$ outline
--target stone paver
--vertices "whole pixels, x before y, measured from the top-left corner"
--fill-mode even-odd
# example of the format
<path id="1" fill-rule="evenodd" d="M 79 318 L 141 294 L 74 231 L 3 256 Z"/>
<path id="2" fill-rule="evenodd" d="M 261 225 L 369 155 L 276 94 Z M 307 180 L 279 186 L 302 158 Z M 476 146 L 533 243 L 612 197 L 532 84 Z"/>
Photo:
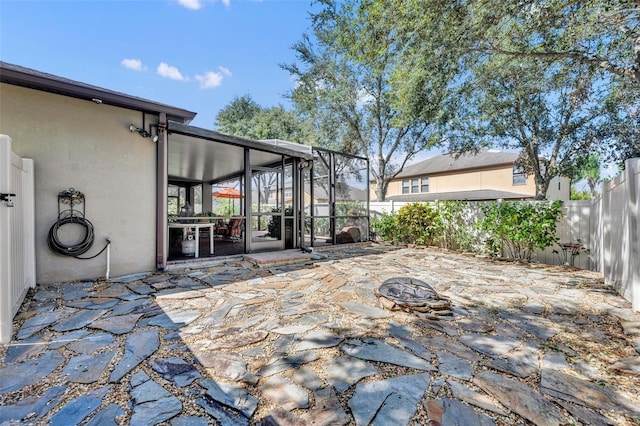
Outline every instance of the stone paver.
<path id="1" fill-rule="evenodd" d="M 118 382 L 123 376 L 131 371 L 143 361 L 157 350 L 159 346 L 158 332 L 154 330 L 142 330 L 130 335 L 125 342 L 124 355 L 123 357 L 114 368 L 110 377 L 110 382 Z"/>
<path id="2" fill-rule="evenodd" d="M 76 383 L 83 383 L 87 384 L 96 382 L 107 366 L 115 356 L 115 350 L 94 355 L 79 355 L 70 359 L 60 374 L 66 375 L 68 381 Z"/>
<path id="3" fill-rule="evenodd" d="M 35 384 L 46 377 L 64 362 L 64 356 L 57 350 L 53 351 L 49 351 L 37 358 L 24 361 L 18 363 L 10 364 L 0 369 L 0 376 L 2 380 L 0 383 L 0 394 L 19 390 L 27 386 Z"/>
<path id="4" fill-rule="evenodd" d="M 139 372 L 132 377 L 131 384 L 131 396 L 133 404 L 133 411 L 130 422 L 131 425 L 154 425 L 172 418 L 181 413 L 182 409 L 182 405 L 181 401 L 166 390 L 159 384 L 153 380 L 145 372 Z"/>
<path id="5" fill-rule="evenodd" d="M 0 425 L 8 424 L 12 421 L 20 421 L 28 417 L 32 421 L 37 421 L 58 405 L 62 396 L 67 389 L 67 386 L 53 386 L 46 390 L 41 396 L 37 397 L 32 396 L 21 399 L 17 403 L 10 405 L 0 405 Z"/>
<path id="6" fill-rule="evenodd" d="M 445 398 L 440 398 L 434 401 L 431 401 L 427 408 L 430 414 L 433 414 L 432 420 L 437 420 L 440 425 L 466 425 L 489 426 L 495 426 L 495 421 L 489 416 L 479 412 L 455 399 Z"/>
<path id="7" fill-rule="evenodd" d="M 415 356 L 405 351 L 379 340 L 371 339 L 364 339 L 362 340 L 354 340 L 346 342 L 341 348 L 344 353 L 353 357 L 365 360 L 391 363 L 395 365 L 423 370 L 434 370 L 433 366 L 423 359 Z"/>
<path id="8" fill-rule="evenodd" d="M 288 411 L 295 409 L 305 408 L 309 408 L 309 396 L 306 390 L 301 387 L 290 382 L 286 379 L 279 376 L 272 376 L 265 379 L 259 388 L 263 396 L 273 401 L 279 406 Z"/>
<path id="9" fill-rule="evenodd" d="M 0 424 L 74 424 L 99 425 L 134 424 L 205 425 L 265 425 L 430 424 L 520 425 L 525 424 L 601 424 L 634 425 L 640 421 L 640 314 L 631 312 L 630 304 L 604 284 L 599 274 L 562 267 L 499 261 L 439 250 L 364 244 L 318 251 L 300 263 L 258 267 L 234 257 L 206 267 L 129 275 L 109 281 L 77 282 L 40 286 L 25 301 L 14 321 L 15 339 L 0 349 Z M 389 278 L 404 276 L 424 280 L 452 301 L 452 316 L 441 320 L 399 311 L 386 311 L 378 303 L 372 291 Z"/>
<path id="10" fill-rule="evenodd" d="M 518 414 L 536 424 L 553 425 L 557 425 L 566 424 L 569 420 L 564 417 L 559 408 L 550 403 L 539 393 L 527 385 L 513 379 L 488 371 L 482 371 L 474 377 L 474 382 L 489 394 Z"/>
<path id="11" fill-rule="evenodd" d="M 179 357 L 171 357 L 169 358 L 159 358 L 149 361 L 149 365 L 158 373 L 162 375 L 167 380 L 173 381 L 177 386 L 182 387 L 189 385 L 194 381 L 202 377 L 199 372 L 192 363 L 190 363 Z"/>
<path id="12" fill-rule="evenodd" d="M 80 423 L 98 408 L 101 404 L 104 397 L 111 388 L 111 386 L 109 385 L 98 389 L 88 391 L 87 393 L 76 398 L 64 405 L 60 410 L 53 414 L 50 421 L 52 425 L 63 424 L 68 424 L 72 425 Z"/>
<path id="13" fill-rule="evenodd" d="M 429 373 L 416 375 L 400 376 L 388 379 L 376 381 L 371 381 L 357 385 L 353 396 L 349 402 L 349 406 L 354 416 L 356 425 L 368 425 L 372 423 L 378 425 L 401 424 L 407 424 L 416 412 L 418 404 L 429 385 L 430 381 Z"/>
<path id="14" fill-rule="evenodd" d="M 378 372 L 376 368 L 370 364 L 362 360 L 345 356 L 343 357 L 334 357 L 324 361 L 324 368 L 326 372 L 328 382 L 336 389 L 340 392 L 343 392 L 362 378 L 376 374 Z"/>

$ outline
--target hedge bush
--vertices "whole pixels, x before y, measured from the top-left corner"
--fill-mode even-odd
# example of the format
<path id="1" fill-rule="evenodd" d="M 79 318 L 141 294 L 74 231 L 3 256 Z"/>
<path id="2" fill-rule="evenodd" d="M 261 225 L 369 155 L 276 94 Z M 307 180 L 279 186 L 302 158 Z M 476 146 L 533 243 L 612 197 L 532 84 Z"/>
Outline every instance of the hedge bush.
<path id="1" fill-rule="evenodd" d="M 546 202 L 514 202 L 505 201 L 488 203 L 481 207 L 483 218 L 478 221 L 477 225 L 480 230 L 487 232 L 488 236 L 485 241 L 485 246 L 489 255 L 496 256 L 502 251 L 501 255 L 517 259 L 531 260 L 535 248 L 544 249 L 554 244 L 558 239 L 556 235 L 556 223 L 562 216 L 562 201 Z"/>
<path id="2" fill-rule="evenodd" d="M 437 245 L 441 238 L 441 230 L 442 224 L 440 218 L 436 209 L 432 208 L 430 204 L 424 203 L 411 203 L 400 208 L 397 214 L 397 220 L 402 241 L 425 245 Z"/>
<path id="3" fill-rule="evenodd" d="M 438 245 L 445 248 L 479 252 L 493 256 L 504 256 L 518 259 L 531 260 L 536 247 L 542 250 L 556 243 L 556 223 L 562 216 L 562 202 L 519 202 L 513 201 L 489 202 L 480 204 L 480 214 L 466 201 L 437 201 L 432 203 L 416 203 L 408 204 L 399 209 L 397 214 L 386 214 L 372 220 L 372 229 L 384 241 L 430 245 Z"/>

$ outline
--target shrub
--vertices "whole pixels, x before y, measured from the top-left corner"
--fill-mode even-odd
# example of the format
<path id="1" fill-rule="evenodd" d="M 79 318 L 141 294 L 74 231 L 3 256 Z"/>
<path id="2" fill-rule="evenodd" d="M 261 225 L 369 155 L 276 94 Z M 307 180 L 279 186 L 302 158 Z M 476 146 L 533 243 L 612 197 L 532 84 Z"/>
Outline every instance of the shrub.
<path id="1" fill-rule="evenodd" d="M 431 205 L 426 203 L 412 203 L 406 205 L 399 209 L 397 216 L 400 238 L 405 242 L 414 242 L 418 244 L 431 245 L 435 245 L 439 243 L 441 236 L 439 232 L 442 226 L 437 210 L 431 207 Z"/>
<path id="2" fill-rule="evenodd" d="M 399 242 L 399 228 L 396 216 L 392 214 L 384 214 L 380 216 L 371 220 L 371 226 L 375 234 L 379 237 L 384 241 L 395 242 Z"/>
<path id="3" fill-rule="evenodd" d="M 589 200 L 592 198 L 592 194 L 588 191 L 581 191 L 576 189 L 572 186 L 570 189 L 570 199 L 573 200 Z"/>
<path id="4" fill-rule="evenodd" d="M 463 201 L 436 201 L 435 206 L 439 219 L 439 229 L 437 230 L 440 234 L 440 243 L 443 248 L 452 249 L 458 249 L 467 251 L 472 250 L 473 236 L 470 231 L 471 225 L 470 220 L 471 220 L 468 203 Z"/>
<path id="5" fill-rule="evenodd" d="M 452 249 L 471 250 L 474 238 L 471 231 L 472 227 L 471 222 L 473 218 L 467 202 L 461 201 L 437 201 L 433 203 L 415 203 L 402 207 L 397 215 L 385 214 L 372 220 L 371 224 L 374 232 L 384 241 L 426 244 L 438 244 L 445 248 Z"/>
<path id="6" fill-rule="evenodd" d="M 497 256 L 500 249 L 506 256 L 518 259 L 531 260 L 535 248 L 544 249 L 554 244 L 558 239 L 556 235 L 556 223 L 562 215 L 562 201 L 546 202 L 506 202 L 493 202 L 483 205 L 481 209 L 485 216 L 476 224 L 480 229 L 488 233 L 485 243 L 485 249 L 489 255 Z"/>

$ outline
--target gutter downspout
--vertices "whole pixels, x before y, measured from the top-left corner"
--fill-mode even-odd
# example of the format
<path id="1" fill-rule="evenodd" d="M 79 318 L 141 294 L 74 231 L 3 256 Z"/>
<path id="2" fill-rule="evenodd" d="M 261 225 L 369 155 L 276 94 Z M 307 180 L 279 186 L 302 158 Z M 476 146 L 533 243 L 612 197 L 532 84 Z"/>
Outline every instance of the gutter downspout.
<path id="1" fill-rule="evenodd" d="M 167 118 L 166 113 L 160 113 L 158 117 L 158 124 L 157 133 L 158 139 L 157 143 L 156 190 L 157 194 L 156 205 L 156 269 L 160 271 L 164 269 L 166 265 L 167 253 L 167 203 L 168 181 L 168 147 Z"/>

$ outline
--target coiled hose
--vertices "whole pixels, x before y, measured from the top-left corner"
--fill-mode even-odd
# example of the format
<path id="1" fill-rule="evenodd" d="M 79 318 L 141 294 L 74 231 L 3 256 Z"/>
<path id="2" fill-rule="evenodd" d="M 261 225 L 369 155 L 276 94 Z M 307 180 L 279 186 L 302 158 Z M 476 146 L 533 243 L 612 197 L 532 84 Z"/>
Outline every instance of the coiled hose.
<path id="1" fill-rule="evenodd" d="M 109 239 L 103 249 L 92 257 L 78 257 L 87 252 L 92 246 L 95 238 L 93 225 L 90 221 L 79 215 L 74 215 L 61 218 L 55 222 L 49 230 L 48 239 L 48 245 L 51 250 L 57 254 L 86 260 L 95 258 L 103 252 L 110 244 Z M 67 224 L 77 224 L 83 227 L 85 231 L 83 240 L 76 244 L 70 245 L 66 245 L 59 240 L 58 235 L 59 228 Z"/>

